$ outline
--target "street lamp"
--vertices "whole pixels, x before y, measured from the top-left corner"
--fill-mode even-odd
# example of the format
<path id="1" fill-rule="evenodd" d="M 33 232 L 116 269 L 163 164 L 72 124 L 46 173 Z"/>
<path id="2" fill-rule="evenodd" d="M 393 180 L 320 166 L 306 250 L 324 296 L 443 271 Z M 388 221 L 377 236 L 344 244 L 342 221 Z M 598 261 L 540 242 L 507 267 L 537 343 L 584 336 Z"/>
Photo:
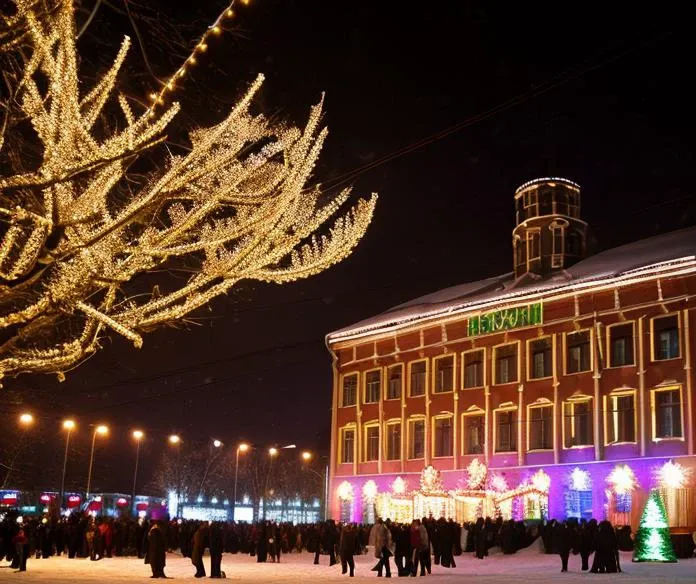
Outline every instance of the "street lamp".
<path id="1" fill-rule="evenodd" d="M 304 469 L 312 473 L 324 482 L 323 495 L 324 503 L 323 507 L 324 513 L 324 520 L 328 519 L 328 481 L 329 467 L 327 463 L 325 467 L 325 473 L 323 476 L 318 472 L 313 469 L 303 465 Z M 302 451 L 301 457 L 304 462 L 308 462 L 313 459 L 313 454 L 308 451 Z"/>
<path id="2" fill-rule="evenodd" d="M 181 515 L 181 455 L 181 440 L 180 436 L 176 434 L 171 434 L 168 439 L 170 445 L 177 447 L 177 486 L 176 499 L 177 505 L 176 514 L 179 518 Z"/>
<path id="3" fill-rule="evenodd" d="M 105 425 L 97 425 L 93 433 L 88 474 L 86 494 L 86 501 L 89 502 L 89 496 L 91 485 L 91 480 L 93 465 L 96 442 L 97 435 L 106 436 L 109 431 L 108 427 Z"/>
<path id="4" fill-rule="evenodd" d="M 17 458 L 19 455 L 23 447 L 25 438 L 25 434 L 22 434 L 18 441 L 12 460 L 7 468 L 7 472 L 1 488 L 5 488 L 7 484 Z M 34 423 L 34 416 L 30 413 L 22 413 L 19 417 L 19 423 L 22 428 L 27 429 Z"/>
<path id="5" fill-rule="evenodd" d="M 269 447 L 268 452 L 270 459 L 265 484 L 263 499 L 264 500 L 262 520 L 266 520 L 266 510 L 268 506 L 268 485 L 270 477 L 273 461 L 275 457 L 279 454 L 279 449 L 276 447 Z M 282 448 L 294 448 L 296 445 L 290 445 Z"/>
<path id="6" fill-rule="evenodd" d="M 216 439 L 214 440 L 213 441 L 213 446 L 216 448 L 220 448 L 223 444 L 220 440 Z"/>
<path id="7" fill-rule="evenodd" d="M 33 424 L 34 420 L 33 414 L 29 413 L 24 413 L 19 416 L 19 421 L 22 426 L 27 427 Z"/>
<path id="8" fill-rule="evenodd" d="M 132 435 L 136 442 L 136 453 L 134 474 L 133 483 L 131 503 L 133 516 L 136 514 L 136 505 L 135 501 L 136 491 L 137 477 L 139 461 L 139 453 L 141 442 L 144 437 L 144 433 L 140 430 L 134 430 Z"/>
<path id="9" fill-rule="evenodd" d="M 245 443 L 241 443 L 237 446 L 236 453 L 235 471 L 234 480 L 234 486 L 232 506 L 232 520 L 235 521 L 235 517 L 237 494 L 238 473 L 239 467 L 239 456 L 241 452 L 243 454 L 249 451 L 250 446 Z"/>
<path id="10" fill-rule="evenodd" d="M 75 421 L 71 419 L 67 419 L 62 422 L 62 427 L 66 432 L 66 439 L 64 457 L 62 473 L 60 494 L 59 497 L 59 509 L 62 510 L 63 506 L 65 482 L 69 444 L 72 431 L 75 429 L 76 425 Z"/>

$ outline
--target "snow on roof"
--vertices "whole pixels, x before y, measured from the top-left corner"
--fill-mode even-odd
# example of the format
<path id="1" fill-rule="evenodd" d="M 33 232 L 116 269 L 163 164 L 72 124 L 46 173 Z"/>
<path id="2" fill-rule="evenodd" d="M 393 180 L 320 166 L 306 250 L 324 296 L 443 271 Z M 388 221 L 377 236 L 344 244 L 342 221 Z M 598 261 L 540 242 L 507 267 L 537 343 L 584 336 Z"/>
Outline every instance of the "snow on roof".
<path id="1" fill-rule="evenodd" d="M 382 313 L 331 333 L 326 337 L 330 344 L 353 336 L 443 315 L 461 309 L 476 310 L 477 306 L 487 305 L 496 301 L 505 302 L 526 294 L 538 292 L 548 292 L 583 283 L 622 277 L 637 270 L 656 269 L 661 264 L 677 263 L 696 259 L 696 226 L 641 240 L 604 251 L 581 261 L 571 267 L 544 278 L 526 275 L 516 281 L 512 273 L 447 288 L 412 300 L 389 309 Z"/>

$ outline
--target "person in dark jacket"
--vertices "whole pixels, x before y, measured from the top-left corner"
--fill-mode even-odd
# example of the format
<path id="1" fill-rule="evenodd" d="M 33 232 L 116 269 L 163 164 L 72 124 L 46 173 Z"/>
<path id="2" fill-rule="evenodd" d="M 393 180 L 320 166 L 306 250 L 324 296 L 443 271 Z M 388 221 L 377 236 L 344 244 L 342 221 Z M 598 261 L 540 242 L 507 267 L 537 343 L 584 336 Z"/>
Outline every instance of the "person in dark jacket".
<path id="1" fill-rule="evenodd" d="M 572 545 L 573 535 L 571 526 L 567 521 L 556 523 L 554 534 L 553 536 L 557 546 L 559 554 L 561 558 L 562 566 L 561 572 L 568 572 L 568 561 Z"/>
<path id="2" fill-rule="evenodd" d="M 154 522 L 148 534 L 148 539 L 147 554 L 144 562 L 150 565 L 152 572 L 152 578 L 166 578 L 164 571 L 166 563 L 166 546 L 163 534 L 158 523 Z"/>
<path id="3" fill-rule="evenodd" d="M 191 561 L 196 569 L 195 577 L 198 578 L 205 577 L 206 574 L 203 562 L 203 557 L 204 551 L 208 544 L 208 528 L 207 524 L 202 524 L 196 531 L 193 537 L 193 543 L 191 555 Z"/>
<path id="4" fill-rule="evenodd" d="M 339 552 L 342 569 L 342 574 L 346 574 L 349 568 L 349 576 L 354 578 L 354 571 L 355 565 L 353 556 L 358 545 L 357 532 L 353 524 L 346 524 L 341 531 L 339 546 Z"/>
<path id="5" fill-rule="evenodd" d="M 596 530 L 597 521 L 593 519 L 588 522 L 584 519 L 580 521 L 579 542 L 579 548 L 581 559 L 581 571 L 589 571 L 589 558 L 593 548 Z"/>
<path id="6" fill-rule="evenodd" d="M 210 578 L 222 578 L 221 566 L 223 550 L 223 536 L 219 523 L 212 523 L 209 530 L 210 567 Z"/>
<path id="7" fill-rule="evenodd" d="M 483 518 L 479 517 L 474 527 L 475 546 L 475 550 L 476 558 L 483 559 L 486 554 L 487 556 L 486 543 L 486 533 L 485 524 Z"/>
<path id="8" fill-rule="evenodd" d="M 29 541 L 25 533 L 24 528 L 20 528 L 14 537 L 11 539 L 15 547 L 15 557 L 17 560 L 18 571 L 25 572 L 27 568 L 27 560 L 30 552 L 29 547 Z"/>

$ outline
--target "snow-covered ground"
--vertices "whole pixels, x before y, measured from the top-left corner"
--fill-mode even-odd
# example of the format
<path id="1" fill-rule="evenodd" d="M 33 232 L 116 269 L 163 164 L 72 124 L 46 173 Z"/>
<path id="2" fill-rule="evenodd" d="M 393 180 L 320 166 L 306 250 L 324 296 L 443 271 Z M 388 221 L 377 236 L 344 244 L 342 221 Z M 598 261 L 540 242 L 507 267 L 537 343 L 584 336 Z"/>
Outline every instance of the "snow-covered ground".
<path id="1" fill-rule="evenodd" d="M 514 555 L 506 556 L 495 554 L 483 560 L 477 560 L 468 554 L 456 558 L 457 567 L 449 570 L 433 565 L 433 576 L 439 584 L 460 584 L 474 577 L 477 584 L 537 584 L 557 582 L 602 584 L 606 582 L 622 582 L 634 584 L 672 584 L 696 582 L 696 559 L 682 560 L 676 564 L 658 564 L 632 563 L 630 554 L 621 554 L 624 573 L 605 575 L 581 573 L 579 556 L 571 556 L 569 573 L 561 574 L 559 557 L 540 554 L 535 545 Z M 16 573 L 8 568 L 0 567 L 0 582 L 47 582 L 58 584 L 98 584 L 143 581 L 151 575 L 149 567 L 140 560 L 129 558 L 115 558 L 94 562 L 84 559 L 72 560 L 62 557 L 43 560 L 30 559 L 27 573 Z M 321 565 L 315 567 L 312 555 L 306 553 L 283 556 L 280 564 L 259 564 L 249 556 L 224 554 L 223 568 L 229 580 L 247 582 L 296 584 L 334 582 L 341 581 L 340 566 L 328 567 L 328 556 L 321 556 Z M 167 559 L 166 574 L 174 579 L 193 581 L 194 570 L 189 560 L 171 553 Z M 356 581 L 376 577 L 376 573 L 369 571 L 376 561 L 371 554 L 356 558 Z M 209 570 L 209 558 L 205 557 L 206 570 Z"/>

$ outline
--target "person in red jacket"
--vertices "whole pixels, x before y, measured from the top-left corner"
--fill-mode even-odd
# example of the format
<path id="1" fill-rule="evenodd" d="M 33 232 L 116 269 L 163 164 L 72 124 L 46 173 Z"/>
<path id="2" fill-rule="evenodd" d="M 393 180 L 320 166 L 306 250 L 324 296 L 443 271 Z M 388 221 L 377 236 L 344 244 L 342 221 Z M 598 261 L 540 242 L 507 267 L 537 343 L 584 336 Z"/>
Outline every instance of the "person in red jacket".
<path id="1" fill-rule="evenodd" d="M 26 571 L 27 560 L 29 553 L 29 541 L 25 534 L 24 530 L 21 526 L 17 534 L 13 537 L 12 541 L 15 546 L 16 552 L 19 562 L 19 572 Z"/>

